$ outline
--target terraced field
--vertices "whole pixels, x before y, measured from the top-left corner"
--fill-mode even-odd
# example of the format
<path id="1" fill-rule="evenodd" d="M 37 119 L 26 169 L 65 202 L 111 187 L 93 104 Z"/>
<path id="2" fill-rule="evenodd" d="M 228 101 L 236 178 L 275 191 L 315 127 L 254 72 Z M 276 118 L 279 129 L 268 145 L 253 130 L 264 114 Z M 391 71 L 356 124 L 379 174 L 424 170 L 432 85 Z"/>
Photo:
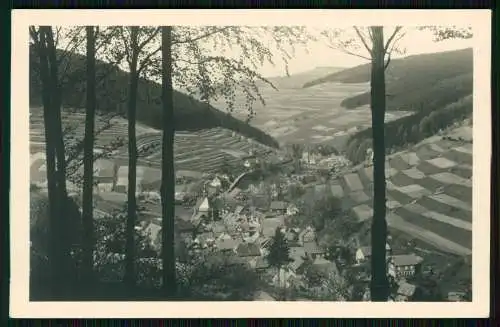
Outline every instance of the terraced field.
<path id="1" fill-rule="evenodd" d="M 300 143 L 317 144 L 328 143 L 341 147 L 349 135 L 358 130 L 371 126 L 371 119 L 369 107 L 365 106 L 354 109 L 345 109 L 340 105 L 343 99 L 368 91 L 370 85 L 366 83 L 350 84 L 337 83 L 332 86 L 331 84 L 317 85 L 311 88 L 301 89 L 282 87 L 277 91 L 267 86 L 262 86 L 260 90 L 266 101 L 266 106 L 256 103 L 253 108 L 256 113 L 255 118 L 251 120 L 252 125 L 268 133 L 280 142 L 287 143 Z M 390 121 L 411 114 L 406 111 L 387 112 L 386 121 Z M 245 104 L 244 94 L 236 94 L 236 104 Z M 245 119 L 247 111 L 239 111 L 235 108 L 235 116 Z M 226 106 L 224 102 L 214 102 L 215 106 L 222 109 Z"/>
<path id="2" fill-rule="evenodd" d="M 247 156 L 252 149 L 257 155 L 272 152 L 271 148 L 226 129 L 218 127 L 194 131 L 178 131 L 175 135 L 174 153 L 175 157 L 175 169 L 180 170 L 203 172 L 212 172 L 218 169 L 224 163 L 241 165 L 243 156 Z M 150 128 L 141 124 L 137 124 L 137 143 L 140 154 L 139 165 L 157 169 L 161 162 L 161 131 Z M 32 176 L 36 175 L 39 168 L 43 166 L 44 134 L 44 126 L 41 110 L 31 110 L 30 127 L 30 145 L 32 156 Z M 120 138 L 126 141 L 127 137 L 127 121 L 121 118 L 115 118 L 111 120 L 110 127 L 98 134 L 96 140 L 96 149 L 104 148 Z M 69 128 L 77 140 L 83 139 L 84 115 L 76 113 L 64 113 L 63 118 L 64 128 Z M 127 162 L 127 145 L 117 149 L 112 159 L 117 162 L 119 166 L 125 166 Z M 96 130 L 100 129 L 106 124 L 100 117 L 96 123 Z"/>
<path id="3" fill-rule="evenodd" d="M 391 228 L 407 234 L 445 252 L 462 255 L 471 255 L 472 243 L 472 143 L 458 142 L 440 139 L 432 142 L 425 141 L 406 151 L 390 156 L 386 162 L 388 223 Z M 345 199 L 354 216 L 361 221 L 372 218 L 373 166 L 360 166 L 327 185 L 333 195 Z M 325 185 L 315 186 L 315 193 L 322 194 Z M 467 131 L 472 135 L 471 127 Z M 463 126 L 460 133 L 464 133 Z"/>

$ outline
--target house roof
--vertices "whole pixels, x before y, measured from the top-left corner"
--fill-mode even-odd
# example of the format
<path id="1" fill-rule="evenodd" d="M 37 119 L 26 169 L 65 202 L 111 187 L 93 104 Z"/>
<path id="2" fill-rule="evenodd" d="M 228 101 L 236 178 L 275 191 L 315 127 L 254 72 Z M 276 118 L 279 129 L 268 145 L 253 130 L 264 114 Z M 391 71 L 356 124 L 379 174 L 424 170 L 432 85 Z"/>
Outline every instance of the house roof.
<path id="1" fill-rule="evenodd" d="M 216 241 L 216 245 L 218 249 L 223 250 L 231 250 L 235 249 L 238 245 L 238 243 L 235 239 L 231 238 L 221 238 Z"/>
<path id="2" fill-rule="evenodd" d="M 397 292 L 399 295 L 403 295 L 409 297 L 413 295 L 415 293 L 416 287 L 415 285 L 404 282 L 400 284 Z"/>
<path id="3" fill-rule="evenodd" d="M 295 271 L 301 267 L 304 264 L 305 260 L 300 257 L 296 257 L 294 261 L 289 264 L 290 269 L 294 270 Z"/>
<path id="4" fill-rule="evenodd" d="M 288 204 L 286 202 L 282 201 L 272 201 L 270 205 L 270 209 L 273 210 L 286 210 L 288 206 Z"/>
<path id="5" fill-rule="evenodd" d="M 302 247 L 290 247 L 290 257 L 295 258 L 300 258 L 305 256 L 305 249 Z"/>
<path id="6" fill-rule="evenodd" d="M 259 246 L 253 243 L 240 243 L 236 249 L 237 253 L 240 257 L 255 256 L 259 256 L 261 255 Z"/>
<path id="7" fill-rule="evenodd" d="M 211 232 L 206 232 L 201 234 L 200 234 L 195 238 L 201 243 L 205 243 L 210 239 L 215 241 L 215 235 Z"/>
<path id="8" fill-rule="evenodd" d="M 315 240 L 316 238 L 316 233 L 311 229 L 305 229 L 299 234 L 299 238 L 304 242 L 311 242 Z"/>
<path id="9" fill-rule="evenodd" d="M 416 265 L 422 262 L 423 258 L 414 254 L 407 254 L 403 255 L 396 255 L 392 256 L 392 259 L 395 266 L 405 266 Z"/>
<path id="10" fill-rule="evenodd" d="M 371 256 L 372 252 L 372 250 L 371 246 L 364 246 L 359 248 L 359 250 L 361 250 L 364 256 Z M 387 242 L 386 244 L 386 250 L 390 250 L 391 248 L 389 244 Z"/>
<path id="11" fill-rule="evenodd" d="M 216 223 L 212 225 L 212 231 L 215 233 L 222 233 L 226 230 L 226 226 L 222 223 Z"/>
<path id="12" fill-rule="evenodd" d="M 363 256 L 371 256 L 372 251 L 371 250 L 371 246 L 364 246 L 359 248 L 359 250 L 362 252 Z"/>
<path id="13" fill-rule="evenodd" d="M 278 218 L 268 218 L 270 219 L 265 219 L 262 224 L 262 233 L 264 236 L 268 236 L 270 237 L 274 235 L 277 228 L 283 225 L 283 223 L 282 219 Z"/>
<path id="14" fill-rule="evenodd" d="M 210 205 L 207 197 L 206 197 L 201 200 L 199 205 L 197 205 L 198 209 L 198 210 L 203 211 L 208 211 L 210 209 Z"/>
<path id="15" fill-rule="evenodd" d="M 264 269 L 269 267 L 270 266 L 269 263 L 267 259 L 263 257 L 257 257 L 255 265 L 255 268 L 260 269 Z"/>
<path id="16" fill-rule="evenodd" d="M 326 251 L 315 242 L 304 242 L 304 249 L 306 253 L 311 254 L 324 254 L 325 252 Z"/>

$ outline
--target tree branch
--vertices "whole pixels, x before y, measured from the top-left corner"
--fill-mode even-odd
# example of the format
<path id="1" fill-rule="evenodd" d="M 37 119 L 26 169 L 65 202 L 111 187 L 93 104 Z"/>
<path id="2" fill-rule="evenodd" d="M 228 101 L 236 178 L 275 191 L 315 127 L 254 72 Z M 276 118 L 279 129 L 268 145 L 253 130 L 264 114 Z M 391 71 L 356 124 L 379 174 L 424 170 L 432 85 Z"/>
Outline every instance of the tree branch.
<path id="1" fill-rule="evenodd" d="M 143 49 L 145 45 L 146 45 L 159 33 L 160 29 L 161 28 L 156 28 L 151 35 L 138 45 L 138 47 L 141 51 Z"/>
<path id="2" fill-rule="evenodd" d="M 124 51 L 126 60 L 130 67 L 131 63 L 131 58 L 130 51 L 129 53 L 130 47 L 127 38 L 125 35 L 125 29 L 122 27 L 121 26 L 118 34 L 122 40 L 124 47 Z"/>
<path id="3" fill-rule="evenodd" d="M 372 50 L 368 45 L 366 41 L 366 38 L 356 26 L 354 26 L 354 28 L 357 34 L 364 46 L 367 50 L 369 53 L 371 57 L 372 55 Z"/>
<path id="4" fill-rule="evenodd" d="M 371 61 L 371 58 L 358 54 L 349 50 L 344 47 L 336 47 L 328 46 L 331 48 L 337 50 L 339 50 L 347 54 L 352 55 L 357 57 L 362 58 L 366 60 Z"/>
<path id="5" fill-rule="evenodd" d="M 385 46 L 384 48 L 384 52 L 387 52 L 391 43 L 395 37 L 402 28 L 401 26 L 397 26 L 393 32 L 392 34 L 387 41 Z"/>
<path id="6" fill-rule="evenodd" d="M 137 69 L 138 74 L 140 74 L 142 70 L 146 67 L 152 56 L 159 52 L 161 49 L 161 44 L 159 47 L 152 52 L 151 52 L 143 59 L 139 65 L 138 70 Z"/>
<path id="7" fill-rule="evenodd" d="M 391 52 L 388 53 L 388 58 L 386 64 L 384 65 L 384 69 L 385 71 L 388 67 L 390 63 L 391 59 Z"/>
<path id="8" fill-rule="evenodd" d="M 208 37 L 221 32 L 230 28 L 232 27 L 230 26 L 226 26 L 222 28 L 220 28 L 215 30 L 196 37 L 191 39 L 180 40 L 174 41 L 173 40 L 172 45 L 177 44 L 188 43 L 192 43 Z"/>

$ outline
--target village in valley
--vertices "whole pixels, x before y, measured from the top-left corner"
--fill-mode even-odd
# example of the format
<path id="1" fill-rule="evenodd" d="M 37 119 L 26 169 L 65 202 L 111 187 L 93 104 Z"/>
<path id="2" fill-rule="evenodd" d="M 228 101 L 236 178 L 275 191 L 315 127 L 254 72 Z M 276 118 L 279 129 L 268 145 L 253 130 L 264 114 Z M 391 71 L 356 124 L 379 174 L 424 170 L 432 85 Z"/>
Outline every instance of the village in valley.
<path id="1" fill-rule="evenodd" d="M 358 193 L 353 193 L 355 201 L 368 202 L 353 186 L 353 166 L 342 156 L 332 154 L 322 155 L 322 151 L 290 148 L 277 152 L 262 150 L 257 153 L 253 145 L 248 154 L 230 163 L 224 159 L 217 170 L 209 173 L 183 170 L 176 171 L 175 203 L 178 266 L 189 258 L 201 254 L 222 256 L 232 264 L 245 266 L 256 271 L 263 283 L 262 290 L 256 290 L 255 300 L 285 300 L 308 301 L 323 299 L 345 300 L 345 294 L 356 294 L 354 300 L 369 300 L 370 266 L 371 249 L 367 231 L 367 214 L 358 209 L 367 204 L 348 203 L 347 218 L 353 220 L 354 230 L 343 230 L 342 222 L 336 225 L 338 239 L 332 241 L 332 235 L 319 236 L 312 215 L 319 213 L 308 208 L 321 200 L 321 196 L 343 198 L 346 185 Z M 387 242 L 387 269 L 392 291 L 390 299 L 394 301 L 408 301 L 431 296 L 422 276 L 433 274 L 432 268 L 426 266 L 425 256 L 417 253 L 406 246 L 400 246 L 389 236 Z M 147 237 L 155 251 L 161 250 L 161 220 L 160 171 L 150 164 L 138 167 L 137 197 L 140 212 L 137 230 Z M 127 166 L 118 166 L 116 159 L 97 159 L 95 166 L 95 218 L 104 217 L 121 208 L 127 197 Z M 278 230 L 282 233 L 289 255 L 288 263 L 275 267 L 267 259 Z M 466 293 L 449 291 L 448 301 L 461 301 Z M 32 172 L 35 165 L 43 174 L 44 166 L 42 159 L 33 154 Z M 366 160 L 361 169 L 371 169 L 372 153 L 368 150 Z M 36 184 L 36 174 L 32 174 L 32 183 L 42 188 L 46 182 L 43 177 Z M 345 214 L 344 208 L 324 214 Z M 307 203 L 303 200 L 312 190 Z"/>

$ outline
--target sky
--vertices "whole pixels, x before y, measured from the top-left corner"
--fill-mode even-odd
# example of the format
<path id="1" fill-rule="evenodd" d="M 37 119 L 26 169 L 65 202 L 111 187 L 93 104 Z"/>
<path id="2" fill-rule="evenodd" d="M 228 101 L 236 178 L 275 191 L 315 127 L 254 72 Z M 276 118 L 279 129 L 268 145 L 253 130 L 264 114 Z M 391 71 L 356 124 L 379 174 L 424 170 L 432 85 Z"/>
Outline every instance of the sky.
<path id="1" fill-rule="evenodd" d="M 302 50 L 297 50 L 294 59 L 289 61 L 288 66 L 290 74 L 304 72 L 321 66 L 342 67 L 351 67 L 367 63 L 366 59 L 343 53 L 338 50 L 331 49 L 323 42 L 316 42 L 308 47 L 308 53 Z M 472 47 L 473 43 L 473 39 L 463 40 L 459 39 L 437 42 L 433 41 L 432 33 L 428 31 L 408 30 L 407 33 L 399 43 L 406 51 L 405 56 L 454 50 Z M 263 75 L 268 77 L 275 76 L 285 76 L 285 70 L 283 66 L 277 64 L 274 68 L 271 64 L 266 64 L 261 71 Z"/>
<path id="2" fill-rule="evenodd" d="M 352 55 L 346 54 L 338 50 L 328 47 L 324 40 L 316 42 L 311 42 L 306 51 L 300 47 L 296 47 L 295 51 L 295 55 L 288 63 L 288 70 L 290 74 L 304 72 L 319 67 L 329 66 L 332 67 L 351 67 L 367 63 L 367 60 Z M 435 42 L 431 31 L 424 31 L 409 27 L 404 27 L 406 34 L 399 42 L 400 47 L 406 50 L 404 57 L 424 53 L 430 53 L 454 50 L 472 47 L 473 43 L 473 39 L 457 39 L 445 41 Z M 286 70 L 284 64 L 279 59 L 275 58 L 275 67 L 267 62 L 259 69 L 261 74 L 266 77 L 286 76 Z M 385 39 L 387 39 L 394 29 L 388 26 L 384 28 Z M 64 47 L 66 40 L 61 40 L 61 47 Z M 227 52 L 223 55 L 233 56 Z M 128 70 L 125 65 L 121 69 Z M 352 33 L 355 29 L 349 29 Z M 240 55 L 234 54 L 235 58 Z M 221 53 L 213 53 L 219 55 Z"/>

